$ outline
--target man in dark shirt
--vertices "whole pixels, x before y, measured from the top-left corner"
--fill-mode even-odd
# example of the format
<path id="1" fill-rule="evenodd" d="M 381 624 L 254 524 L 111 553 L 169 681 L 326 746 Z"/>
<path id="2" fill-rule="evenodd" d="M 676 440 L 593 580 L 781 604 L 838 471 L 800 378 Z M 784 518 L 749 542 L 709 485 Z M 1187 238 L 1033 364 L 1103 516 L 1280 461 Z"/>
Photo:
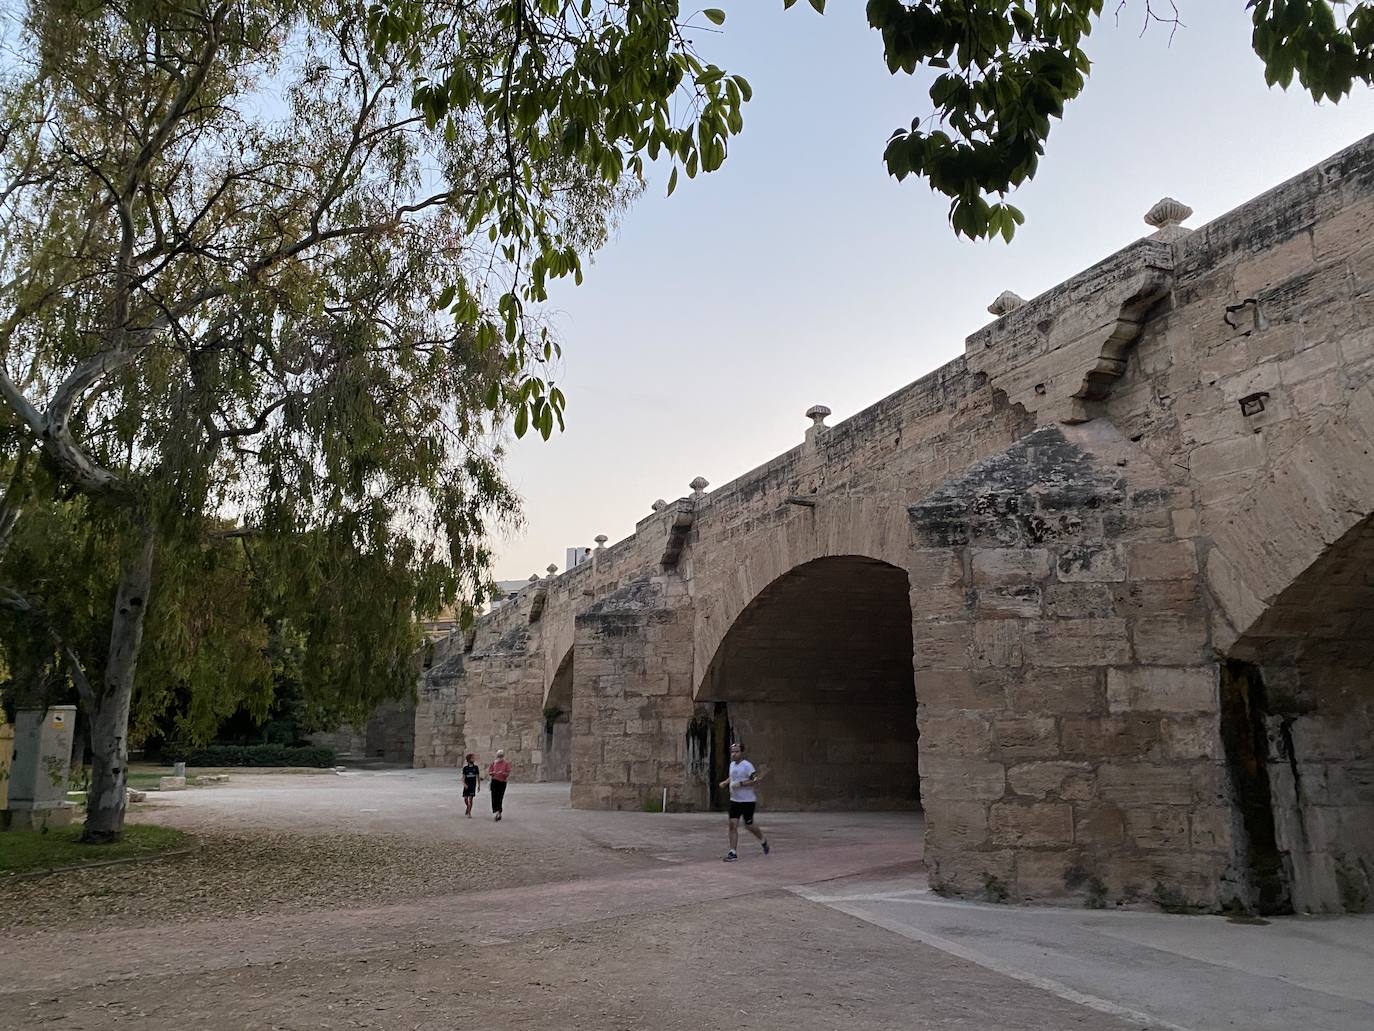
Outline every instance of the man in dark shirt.
<path id="1" fill-rule="evenodd" d="M 465 815 L 470 818 L 475 795 L 478 789 L 481 777 L 480 767 L 475 763 L 475 753 L 468 753 L 465 758 L 465 764 L 462 768 L 463 788 L 463 797 L 465 805 Z"/>

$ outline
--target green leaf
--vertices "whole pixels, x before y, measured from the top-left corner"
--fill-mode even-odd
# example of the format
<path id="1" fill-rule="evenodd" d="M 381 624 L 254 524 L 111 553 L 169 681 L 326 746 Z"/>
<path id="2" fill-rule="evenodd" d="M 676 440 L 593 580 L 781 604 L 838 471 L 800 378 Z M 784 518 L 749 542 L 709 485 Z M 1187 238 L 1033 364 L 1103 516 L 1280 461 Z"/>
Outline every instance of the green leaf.
<path id="1" fill-rule="evenodd" d="M 722 25 L 726 19 L 725 11 L 714 8 L 709 8 L 702 11 L 705 17 L 715 25 Z"/>

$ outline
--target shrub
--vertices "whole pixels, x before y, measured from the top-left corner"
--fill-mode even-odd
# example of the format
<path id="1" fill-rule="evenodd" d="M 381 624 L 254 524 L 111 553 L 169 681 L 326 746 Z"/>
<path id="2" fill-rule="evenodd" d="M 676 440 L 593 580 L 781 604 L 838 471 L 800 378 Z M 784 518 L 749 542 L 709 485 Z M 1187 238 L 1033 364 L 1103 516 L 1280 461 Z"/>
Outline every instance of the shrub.
<path id="1" fill-rule="evenodd" d="M 292 746 L 273 744 L 243 746 L 237 745 L 211 745 L 191 750 L 184 759 L 190 767 L 329 767 L 335 765 L 336 755 L 334 748 L 314 745 Z"/>

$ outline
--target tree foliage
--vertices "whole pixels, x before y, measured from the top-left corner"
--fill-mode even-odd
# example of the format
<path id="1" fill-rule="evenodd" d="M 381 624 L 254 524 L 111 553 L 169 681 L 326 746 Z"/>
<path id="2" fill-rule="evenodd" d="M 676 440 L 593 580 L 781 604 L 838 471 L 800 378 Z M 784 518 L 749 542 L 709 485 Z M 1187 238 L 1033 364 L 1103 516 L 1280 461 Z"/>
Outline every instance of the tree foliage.
<path id="1" fill-rule="evenodd" d="M 886 63 L 891 73 L 931 73 L 930 111 L 892 134 L 883 156 L 888 169 L 899 180 L 915 175 L 950 199 L 950 222 L 956 234 L 972 237 L 1000 235 L 1009 241 L 1024 215 L 1004 197 L 1034 175 L 1054 121 L 1085 87 L 1091 67 L 1084 45 L 1103 14 L 1118 18 L 1129 15 L 1179 28 L 1187 4 L 1165 0 L 1027 0 L 867 0 L 869 25 L 882 33 Z M 1294 78 L 1317 100 L 1339 101 L 1358 82 L 1374 82 L 1374 4 L 1325 0 L 1247 0 L 1253 23 L 1253 48 L 1264 64 L 1267 83 L 1287 88 Z"/>
<path id="2" fill-rule="evenodd" d="M 12 54 L 0 91 L 0 464 L 9 484 L 0 503 L 0 601 L 40 642 L 15 668 L 66 671 L 93 716 L 96 775 L 91 814 L 111 837 L 123 819 L 122 763 L 135 680 L 146 702 L 235 671 L 238 682 L 191 695 L 197 726 L 263 687 L 263 628 L 290 624 L 301 636 L 318 696 L 354 709 L 410 686 L 416 614 L 483 598 L 489 522 L 515 518 L 516 500 L 500 476 L 499 426 L 548 434 L 562 418 L 562 395 L 546 374 L 557 351 L 536 310 L 551 277 L 574 274 L 636 190 L 640 164 L 620 147 L 671 144 L 691 174 L 719 166 L 747 87 L 696 61 L 677 30 L 628 3 L 578 45 L 496 3 L 428 3 L 411 9 L 414 33 L 396 13 L 345 0 L 309 2 L 54 0 L 30 3 L 10 22 Z M 661 128 L 676 93 L 709 98 L 684 122 Z M 450 91 L 442 101 L 426 74 L 437 72 Z"/>

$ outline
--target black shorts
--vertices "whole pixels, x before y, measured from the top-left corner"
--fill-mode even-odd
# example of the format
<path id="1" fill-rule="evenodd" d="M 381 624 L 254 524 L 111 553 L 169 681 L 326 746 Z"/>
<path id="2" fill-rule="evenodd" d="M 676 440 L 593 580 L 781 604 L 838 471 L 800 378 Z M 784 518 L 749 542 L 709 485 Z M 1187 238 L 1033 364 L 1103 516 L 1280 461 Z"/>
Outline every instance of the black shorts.
<path id="1" fill-rule="evenodd" d="M 462 794 L 464 798 L 475 796 L 477 789 L 476 782 L 469 783 L 465 782 Z"/>
<path id="2" fill-rule="evenodd" d="M 746 825 L 751 825 L 754 821 L 756 802 L 741 802 L 730 800 L 729 805 L 729 818 L 733 820 L 742 818 Z"/>

